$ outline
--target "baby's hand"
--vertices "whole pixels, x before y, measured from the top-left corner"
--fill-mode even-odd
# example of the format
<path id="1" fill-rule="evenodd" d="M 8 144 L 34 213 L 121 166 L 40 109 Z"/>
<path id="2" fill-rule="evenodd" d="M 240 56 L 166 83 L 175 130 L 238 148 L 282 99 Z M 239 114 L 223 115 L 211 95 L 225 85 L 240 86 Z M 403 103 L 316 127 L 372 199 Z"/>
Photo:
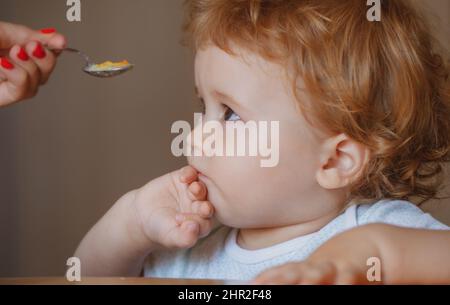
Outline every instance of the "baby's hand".
<path id="1" fill-rule="evenodd" d="M 347 231 L 332 238 L 321 246 L 306 260 L 302 262 L 294 262 L 279 266 L 268 270 L 259 275 L 252 283 L 257 284 L 374 284 L 381 283 L 378 281 L 369 282 L 368 272 L 370 267 L 368 264 L 368 258 L 379 258 L 382 266 L 392 260 L 388 254 L 389 250 L 385 243 L 386 230 L 385 226 L 378 224 L 371 224 Z M 381 277 L 384 278 L 385 274 L 380 269 Z"/>
<path id="2" fill-rule="evenodd" d="M 339 265 L 332 261 L 322 261 L 316 262 L 306 260 L 308 261 L 302 262 L 288 263 L 268 270 L 259 275 L 252 283 L 258 285 L 295 285 L 299 284 L 306 285 L 329 285 L 334 284 L 341 285 L 364 284 L 369 284 L 365 274 L 367 270 L 359 268 L 350 264 L 348 265 Z"/>
<path id="3" fill-rule="evenodd" d="M 133 202 L 135 209 L 137 219 L 146 238 L 154 244 L 167 248 L 188 248 L 193 246 L 199 238 L 204 237 L 211 231 L 212 225 L 212 217 L 214 213 L 214 209 L 211 203 L 207 199 L 207 191 L 206 187 L 202 182 L 198 181 L 198 173 L 192 166 L 187 166 L 179 170 L 165 175 L 152 181 L 140 189 L 135 192 L 135 198 Z"/>

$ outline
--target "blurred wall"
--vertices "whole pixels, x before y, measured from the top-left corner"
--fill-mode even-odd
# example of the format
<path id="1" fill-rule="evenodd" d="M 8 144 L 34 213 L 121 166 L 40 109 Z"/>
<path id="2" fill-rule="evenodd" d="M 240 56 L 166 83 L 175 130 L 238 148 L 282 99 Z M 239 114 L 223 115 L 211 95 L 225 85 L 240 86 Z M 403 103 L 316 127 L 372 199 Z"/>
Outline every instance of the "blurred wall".
<path id="1" fill-rule="evenodd" d="M 70 23 L 66 21 L 66 0 L 0 0 L 0 20 L 22 23 L 34 28 L 55 27 L 68 37 L 69 45 L 83 50 L 97 61 L 127 59 L 136 64 L 135 71 L 114 79 L 95 79 L 81 72 L 83 62 L 74 54 L 63 54 L 51 80 L 32 101 L 1 109 L 0 118 L 0 276 L 63 275 L 66 260 L 73 252 L 84 234 L 122 194 L 147 182 L 153 178 L 183 165 L 185 161 L 171 156 L 170 145 L 174 136 L 170 132 L 171 123 L 180 119 L 192 121 L 193 104 L 193 69 L 191 52 L 180 45 L 182 16 L 182 0 L 146 0 L 82 0 L 82 22 Z"/>
<path id="2" fill-rule="evenodd" d="M 0 110 L 0 276 L 43 276 L 64 274 L 66 259 L 70 256 L 85 233 L 122 194 L 145 183 L 153 178 L 183 165 L 185 160 L 172 157 L 170 146 L 173 136 L 170 132 L 171 123 L 180 119 L 191 121 L 194 108 L 192 54 L 179 44 L 183 11 L 181 0 L 98 0 L 82 0 L 82 23 L 70 23 L 66 21 L 66 0 L 0 0 L 0 20 L 22 23 L 34 28 L 55 27 L 68 37 L 70 46 L 82 49 L 97 61 L 127 59 L 136 64 L 135 71 L 115 79 L 94 79 L 81 72 L 82 63 L 75 55 L 63 54 L 51 80 L 33 100 Z M 448 47 L 448 35 L 443 32 L 449 28 L 450 0 L 428 1 L 430 8 L 444 23 L 438 27 L 440 37 Z M 450 201 L 429 203 L 426 208 L 450 225 Z"/>

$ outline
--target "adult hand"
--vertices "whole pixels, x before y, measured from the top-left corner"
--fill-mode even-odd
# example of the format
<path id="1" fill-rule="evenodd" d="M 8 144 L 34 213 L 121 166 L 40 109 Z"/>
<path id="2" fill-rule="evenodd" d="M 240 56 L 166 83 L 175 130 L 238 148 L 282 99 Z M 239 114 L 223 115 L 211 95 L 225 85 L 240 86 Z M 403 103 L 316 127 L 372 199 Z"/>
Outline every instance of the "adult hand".
<path id="1" fill-rule="evenodd" d="M 46 83 L 55 66 L 56 62 L 57 52 L 53 52 L 48 49 L 60 49 L 64 48 L 66 44 L 66 40 L 64 36 L 56 32 L 53 28 L 49 28 L 35 31 L 25 26 L 8 23 L 4 22 L 0 22 L 0 107 L 5 106 L 35 96 L 38 91 L 40 86 Z"/>

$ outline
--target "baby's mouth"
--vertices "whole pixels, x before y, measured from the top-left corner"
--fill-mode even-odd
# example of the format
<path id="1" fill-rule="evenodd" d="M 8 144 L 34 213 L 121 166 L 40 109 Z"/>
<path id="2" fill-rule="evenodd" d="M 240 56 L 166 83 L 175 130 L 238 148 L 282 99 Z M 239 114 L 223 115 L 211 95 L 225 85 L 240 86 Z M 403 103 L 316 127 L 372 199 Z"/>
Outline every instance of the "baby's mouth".
<path id="1" fill-rule="evenodd" d="M 199 181 L 204 183 L 206 186 L 208 190 L 208 194 L 209 192 L 209 190 L 213 183 L 211 179 L 206 175 L 202 172 L 197 170 L 198 172 L 198 179 Z"/>
<path id="2" fill-rule="evenodd" d="M 190 166 L 194 168 L 197 171 L 198 175 L 198 180 L 206 185 L 207 189 L 209 189 L 213 184 L 213 182 L 210 177 L 205 174 L 201 169 L 193 164 L 193 162 L 188 162 Z M 192 160 L 187 160 L 190 161 Z M 209 190 L 208 191 L 209 193 Z"/>
<path id="3" fill-rule="evenodd" d="M 201 181 L 206 184 L 208 182 L 205 182 L 205 180 L 209 181 L 210 180 L 208 176 L 205 175 L 201 172 L 199 172 L 198 176 L 200 181 Z"/>
<path id="4" fill-rule="evenodd" d="M 188 162 L 188 164 L 196 170 L 198 174 L 198 177 L 201 179 L 208 178 L 198 167 L 193 164 L 193 162 Z M 192 160 L 187 160 L 190 161 Z"/>

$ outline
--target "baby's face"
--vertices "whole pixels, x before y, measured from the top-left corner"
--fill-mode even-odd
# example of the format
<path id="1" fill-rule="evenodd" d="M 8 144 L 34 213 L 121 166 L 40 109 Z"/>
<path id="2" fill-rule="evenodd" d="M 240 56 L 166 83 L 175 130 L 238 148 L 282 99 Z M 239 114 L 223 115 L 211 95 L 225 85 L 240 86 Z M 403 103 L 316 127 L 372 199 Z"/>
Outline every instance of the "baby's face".
<path id="1" fill-rule="evenodd" d="M 205 102 L 205 120 L 217 120 L 224 124 L 226 120 L 235 121 L 279 121 L 279 163 L 273 167 L 261 167 L 260 157 L 213 156 L 189 157 L 188 162 L 203 174 L 199 177 L 207 186 L 211 203 L 215 206 L 216 216 L 220 222 L 231 227 L 244 228 L 262 228 L 297 224 L 301 222 L 314 220 L 336 209 L 333 203 L 313 204 L 321 190 L 314 176 L 319 166 L 318 153 L 323 134 L 309 125 L 299 111 L 289 82 L 285 77 L 282 67 L 254 55 L 246 54 L 245 61 L 239 56 L 234 57 L 213 45 L 198 51 L 195 62 L 195 78 L 198 95 Z"/>

